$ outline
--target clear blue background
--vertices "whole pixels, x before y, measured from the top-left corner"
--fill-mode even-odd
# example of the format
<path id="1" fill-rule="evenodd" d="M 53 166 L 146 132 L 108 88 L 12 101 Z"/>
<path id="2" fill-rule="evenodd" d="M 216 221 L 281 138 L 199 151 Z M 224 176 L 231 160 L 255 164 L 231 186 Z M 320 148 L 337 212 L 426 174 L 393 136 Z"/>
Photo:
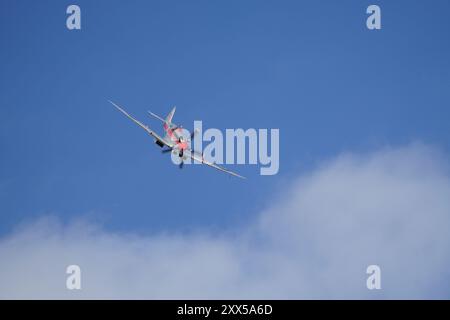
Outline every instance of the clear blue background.
<path id="1" fill-rule="evenodd" d="M 419 140 L 447 149 L 450 141 L 449 119 L 450 97 L 450 1 L 76 1 L 82 12 L 82 31 L 69 31 L 66 27 L 68 1 L 3 1 L 0 5 L 0 235 L 8 232 L 16 225 L 44 214 L 54 214 L 66 221 L 81 216 L 104 223 L 108 229 L 146 233 L 162 230 L 186 231 L 198 228 L 218 230 L 245 223 L 269 203 L 269 198 L 287 188 L 291 179 L 309 170 L 321 161 L 342 151 L 363 151 L 387 145 L 399 145 Z M 113 108 L 106 99 L 116 101 L 157 131 L 161 123 L 145 115 L 148 109 L 164 116 L 174 104 L 178 107 L 174 121 L 188 127 L 196 120 L 203 120 L 205 128 L 280 128 L 280 173 L 275 176 L 260 176 L 258 166 L 229 166 L 250 179 L 243 181 L 201 166 L 188 166 L 179 171 L 145 133 Z M 366 7 L 374 2 L 382 8 L 382 31 L 369 31 L 366 27 Z"/>

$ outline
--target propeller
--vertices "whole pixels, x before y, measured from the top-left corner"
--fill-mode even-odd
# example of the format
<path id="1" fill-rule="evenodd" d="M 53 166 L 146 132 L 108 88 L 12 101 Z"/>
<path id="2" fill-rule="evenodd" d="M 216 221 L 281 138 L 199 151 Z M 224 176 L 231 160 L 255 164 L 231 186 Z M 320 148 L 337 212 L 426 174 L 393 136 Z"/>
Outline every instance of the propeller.
<path id="1" fill-rule="evenodd" d="M 163 153 L 167 153 L 172 151 L 174 149 L 172 148 L 167 148 L 169 149 L 164 149 L 160 151 Z"/>
<path id="2" fill-rule="evenodd" d="M 182 160 L 179 165 L 179 169 L 182 169 L 184 164 L 184 161 Z"/>

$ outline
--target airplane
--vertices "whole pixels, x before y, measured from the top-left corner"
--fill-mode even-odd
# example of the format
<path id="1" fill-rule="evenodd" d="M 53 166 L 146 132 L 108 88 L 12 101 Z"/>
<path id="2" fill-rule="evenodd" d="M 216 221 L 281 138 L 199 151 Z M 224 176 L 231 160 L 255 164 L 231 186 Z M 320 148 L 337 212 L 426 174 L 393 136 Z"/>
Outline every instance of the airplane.
<path id="1" fill-rule="evenodd" d="M 218 170 L 243 179 L 247 179 L 245 177 L 217 165 L 204 159 L 203 154 L 194 151 L 189 148 L 189 142 L 181 135 L 179 133 L 182 127 L 177 125 L 172 122 L 173 117 L 176 110 L 176 106 L 172 109 L 165 119 L 149 111 L 147 113 L 163 122 L 164 136 L 162 137 L 152 130 L 146 125 L 134 118 L 129 114 L 120 106 L 108 99 L 109 102 L 130 119 L 150 134 L 156 143 L 160 148 L 167 147 L 161 151 L 164 153 L 170 152 L 179 156 L 181 161 L 179 165 L 180 169 L 183 168 L 184 162 L 188 157 L 203 164 L 207 165 Z M 191 133 L 191 139 L 193 139 L 197 131 Z"/>

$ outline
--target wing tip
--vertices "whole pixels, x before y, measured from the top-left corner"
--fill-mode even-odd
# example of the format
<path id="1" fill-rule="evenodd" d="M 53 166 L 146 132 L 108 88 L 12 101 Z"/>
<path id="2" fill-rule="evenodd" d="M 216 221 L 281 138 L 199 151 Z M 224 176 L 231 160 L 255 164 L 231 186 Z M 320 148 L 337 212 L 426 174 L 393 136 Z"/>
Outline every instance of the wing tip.
<path id="1" fill-rule="evenodd" d="M 108 102 L 112 104 L 112 105 L 120 110 L 121 108 L 115 103 L 111 100 L 107 99 Z"/>
<path id="2" fill-rule="evenodd" d="M 240 178 L 244 180 L 246 180 L 248 179 L 244 176 L 237 174 L 235 174 L 235 176 Z"/>

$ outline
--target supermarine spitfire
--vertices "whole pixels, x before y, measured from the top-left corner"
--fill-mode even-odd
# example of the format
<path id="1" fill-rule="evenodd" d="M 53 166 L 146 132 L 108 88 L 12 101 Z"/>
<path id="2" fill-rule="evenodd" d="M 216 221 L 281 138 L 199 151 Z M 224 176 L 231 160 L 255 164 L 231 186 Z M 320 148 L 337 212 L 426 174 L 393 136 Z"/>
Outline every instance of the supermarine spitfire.
<path id="1" fill-rule="evenodd" d="M 245 177 L 217 165 L 204 159 L 203 155 L 196 152 L 190 148 L 190 141 L 186 139 L 181 133 L 182 128 L 172 122 L 173 117 L 176 110 L 176 106 L 172 109 L 165 119 L 149 111 L 149 114 L 154 117 L 163 122 L 164 137 L 162 137 L 152 130 L 146 125 L 129 115 L 125 110 L 115 103 L 109 100 L 109 102 L 130 119 L 150 134 L 153 138 L 155 143 L 162 148 L 165 147 L 162 151 L 164 153 L 168 153 L 170 152 L 179 156 L 180 160 L 179 167 L 182 168 L 185 160 L 189 158 L 200 163 L 207 165 L 221 171 L 240 178 L 245 178 Z M 191 133 L 190 138 L 193 139 L 197 131 Z"/>

